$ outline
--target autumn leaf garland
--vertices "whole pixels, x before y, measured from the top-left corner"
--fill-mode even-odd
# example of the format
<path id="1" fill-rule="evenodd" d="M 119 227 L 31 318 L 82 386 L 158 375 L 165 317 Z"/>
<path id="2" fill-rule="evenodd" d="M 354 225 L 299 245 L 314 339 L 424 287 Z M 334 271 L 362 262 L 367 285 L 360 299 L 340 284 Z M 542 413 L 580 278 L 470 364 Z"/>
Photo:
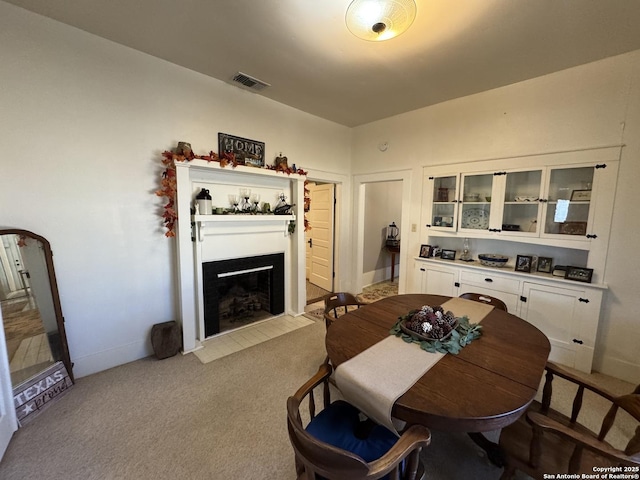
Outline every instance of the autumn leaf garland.
<path id="1" fill-rule="evenodd" d="M 209 162 L 214 161 L 219 163 L 222 168 L 227 167 L 230 163 L 234 169 L 238 164 L 234 154 L 225 152 L 220 156 L 212 151 L 207 155 L 196 155 L 190 150 L 187 155 L 179 154 L 169 151 L 162 152 L 162 162 L 165 168 L 161 175 L 160 188 L 154 193 L 158 196 L 167 198 L 167 202 L 163 207 L 163 222 L 166 229 L 165 237 L 175 237 L 175 228 L 178 217 L 175 205 L 177 191 L 175 162 L 181 162 L 199 159 Z M 295 173 L 303 176 L 308 173 L 301 169 L 286 168 L 270 166 L 266 166 L 265 169 L 274 170 L 287 174 Z M 309 202 L 307 185 L 308 181 L 304 181 L 305 213 Z M 305 231 L 311 228 L 305 217 L 304 222 Z"/>

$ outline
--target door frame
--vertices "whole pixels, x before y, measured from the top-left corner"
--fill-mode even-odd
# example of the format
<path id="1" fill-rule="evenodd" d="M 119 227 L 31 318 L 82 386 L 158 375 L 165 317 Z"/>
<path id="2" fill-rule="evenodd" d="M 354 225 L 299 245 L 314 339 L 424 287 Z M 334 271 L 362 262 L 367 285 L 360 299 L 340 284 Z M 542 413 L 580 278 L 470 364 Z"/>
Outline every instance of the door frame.
<path id="1" fill-rule="evenodd" d="M 404 293 L 406 289 L 407 274 L 407 256 L 406 251 L 409 246 L 410 232 L 410 209 L 412 182 L 411 183 L 412 169 L 397 171 L 357 175 L 353 176 L 354 203 L 354 215 L 357 220 L 356 225 L 356 236 L 353 249 L 354 259 L 353 267 L 354 291 L 361 292 L 363 288 L 364 222 L 364 217 L 366 194 L 366 184 L 397 181 L 402 181 L 402 207 L 400 239 L 404 244 L 404 251 L 400 255 L 398 282 L 398 293 Z"/>
<path id="2" fill-rule="evenodd" d="M 351 198 L 351 185 L 349 175 L 310 169 L 307 173 L 307 178 L 310 182 L 327 183 L 331 183 L 335 186 L 334 233 L 334 241 L 333 270 L 335 274 L 333 281 L 333 291 L 348 291 L 351 283 L 348 278 L 349 268 L 343 267 L 348 264 L 348 254 L 351 250 L 349 246 L 349 231 L 345 228 L 341 228 L 341 225 L 349 225 L 351 220 L 351 211 L 348 199 Z M 299 266 L 301 272 L 306 273 L 306 259 L 302 259 L 305 263 Z"/>

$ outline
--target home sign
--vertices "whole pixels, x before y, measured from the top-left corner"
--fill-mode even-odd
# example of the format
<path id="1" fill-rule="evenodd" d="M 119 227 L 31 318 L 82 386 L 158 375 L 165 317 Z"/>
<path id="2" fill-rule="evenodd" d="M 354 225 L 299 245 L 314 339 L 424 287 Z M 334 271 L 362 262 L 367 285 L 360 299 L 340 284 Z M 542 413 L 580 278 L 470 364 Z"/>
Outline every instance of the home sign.
<path id="1" fill-rule="evenodd" d="M 233 153 L 238 164 L 243 165 L 263 168 L 265 164 L 264 156 L 265 150 L 265 146 L 264 142 L 260 142 L 253 140 L 238 137 L 223 133 L 218 133 L 219 153 L 219 157 L 226 153 Z"/>

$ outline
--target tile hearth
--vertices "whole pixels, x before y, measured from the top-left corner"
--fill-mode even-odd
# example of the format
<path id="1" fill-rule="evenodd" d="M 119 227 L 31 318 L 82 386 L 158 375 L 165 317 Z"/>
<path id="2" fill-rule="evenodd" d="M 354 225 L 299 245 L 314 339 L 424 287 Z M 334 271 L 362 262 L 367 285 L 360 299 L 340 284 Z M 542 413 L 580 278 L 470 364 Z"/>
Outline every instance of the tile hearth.
<path id="1" fill-rule="evenodd" d="M 193 352 L 200 361 L 205 364 L 231 354 L 285 334 L 297 329 L 313 324 L 315 322 L 304 316 L 293 317 L 286 315 L 278 317 L 244 327 L 215 337 L 207 340 L 203 342 L 203 348 Z"/>

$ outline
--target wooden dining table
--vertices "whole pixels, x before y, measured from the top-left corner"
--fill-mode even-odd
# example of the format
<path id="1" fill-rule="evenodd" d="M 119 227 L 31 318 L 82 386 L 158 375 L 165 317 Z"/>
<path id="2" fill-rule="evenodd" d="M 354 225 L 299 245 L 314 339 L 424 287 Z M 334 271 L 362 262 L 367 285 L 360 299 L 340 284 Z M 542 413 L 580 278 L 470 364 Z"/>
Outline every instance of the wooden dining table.
<path id="1" fill-rule="evenodd" d="M 525 411 L 536 395 L 550 350 L 549 340 L 541 331 L 521 318 L 498 309 L 493 309 L 481 322 L 482 336 L 463 348 L 458 354 L 446 354 L 407 391 L 397 399 L 392 409 L 392 416 L 410 424 L 420 424 L 432 429 L 453 432 L 484 432 L 499 429 L 516 421 Z M 401 316 L 424 305 L 441 305 L 451 298 L 445 296 L 418 294 L 407 294 L 388 297 L 362 307 L 343 316 L 328 328 L 326 336 L 326 349 L 333 366 L 339 369 L 340 365 L 389 336 L 389 331 Z"/>

